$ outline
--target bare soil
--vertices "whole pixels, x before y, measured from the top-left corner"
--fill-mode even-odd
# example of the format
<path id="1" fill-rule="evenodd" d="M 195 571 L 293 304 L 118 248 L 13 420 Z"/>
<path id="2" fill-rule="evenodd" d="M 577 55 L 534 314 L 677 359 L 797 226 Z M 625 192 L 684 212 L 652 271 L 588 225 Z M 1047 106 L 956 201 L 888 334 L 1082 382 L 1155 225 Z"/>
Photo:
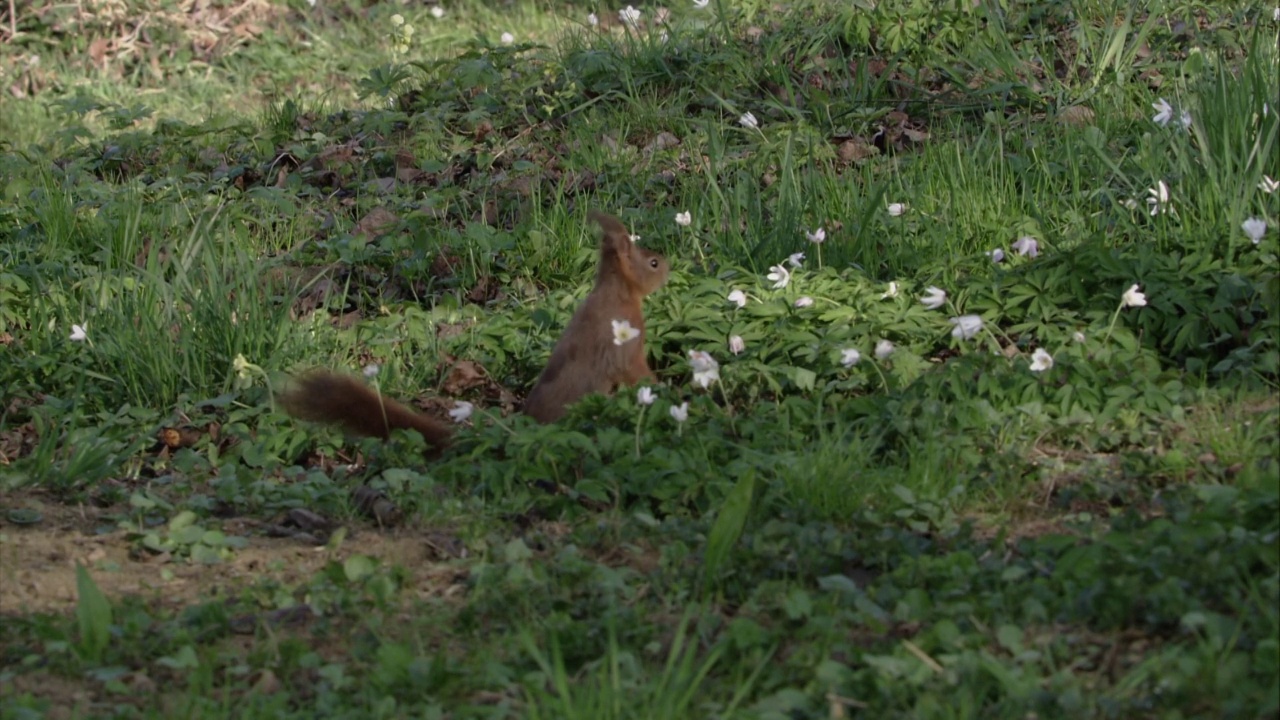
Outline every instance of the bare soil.
<path id="1" fill-rule="evenodd" d="M 359 554 L 379 559 L 385 565 L 399 565 L 409 573 L 408 593 L 419 598 L 452 596 L 462 591 L 457 567 L 440 557 L 439 533 L 428 528 L 366 529 L 353 528 L 336 550 L 313 546 L 296 538 L 267 537 L 258 532 L 262 522 L 246 519 L 229 519 L 220 526 L 225 533 L 246 538 L 248 545 L 220 564 L 203 565 L 179 558 L 138 551 L 124 530 L 115 530 L 103 510 L 85 506 L 73 507 L 59 504 L 30 493 L 0 493 L 0 513 L 16 508 L 31 508 L 43 514 L 43 521 L 30 526 L 16 525 L 0 517 L 0 614 L 67 613 L 76 606 L 76 563 L 85 565 L 102 591 L 113 600 L 128 595 L 140 596 L 146 603 L 174 607 L 235 595 L 240 590 L 269 579 L 288 587 L 308 580 L 327 563 Z"/>

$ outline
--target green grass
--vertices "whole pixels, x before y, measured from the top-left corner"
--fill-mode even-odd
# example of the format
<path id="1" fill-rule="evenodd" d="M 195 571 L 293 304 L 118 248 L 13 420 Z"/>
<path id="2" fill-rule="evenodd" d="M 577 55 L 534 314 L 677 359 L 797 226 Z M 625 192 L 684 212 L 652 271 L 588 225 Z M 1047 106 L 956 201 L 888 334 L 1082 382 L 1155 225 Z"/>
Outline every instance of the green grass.
<path id="1" fill-rule="evenodd" d="M 519 717 L 648 718 L 1275 717 L 1280 666 L 1280 403 L 1280 193 L 1259 186 L 1280 175 L 1280 28 L 1261 4 L 1066 0 L 1044 3 L 718 3 L 673 6 L 662 28 L 649 5 L 629 30 L 613 8 L 542 4 L 421 6 L 333 4 L 196 5 L 150 0 L 117 17 L 52 6 L 18 10 L 19 35 L 0 48 L 9 91 L 0 102 L 0 547 L 0 683 L 5 717 Z M 588 209 L 611 211 L 673 264 L 671 282 L 646 301 L 649 357 L 662 383 L 649 407 L 631 391 L 583 400 L 558 424 L 540 427 L 515 411 L 589 284 L 596 260 Z M 316 365 L 357 373 L 373 364 L 379 388 L 440 414 L 462 399 L 480 408 L 443 459 L 425 463 L 417 436 L 379 444 L 285 418 L 271 398 L 288 374 Z M 688 351 L 711 352 L 720 376 L 708 389 L 693 383 Z M 396 52 L 394 13 L 415 29 L 406 52 Z M 1268 223 L 1256 244 L 1241 226 L 1250 217 Z M 1167 127 L 1152 121 L 1161 97 L 1174 108 Z M 969 338 L 952 331 L 970 314 L 983 322 Z M 920 302 L 932 286 L 947 292 L 937 310 Z M 148 10 L 149 34 L 123 42 Z M 1014 250 L 1021 237 L 1037 240 L 1035 257 Z M 1122 304 L 1134 284 L 1147 304 Z M 1160 182 L 1170 199 L 1149 212 Z"/>

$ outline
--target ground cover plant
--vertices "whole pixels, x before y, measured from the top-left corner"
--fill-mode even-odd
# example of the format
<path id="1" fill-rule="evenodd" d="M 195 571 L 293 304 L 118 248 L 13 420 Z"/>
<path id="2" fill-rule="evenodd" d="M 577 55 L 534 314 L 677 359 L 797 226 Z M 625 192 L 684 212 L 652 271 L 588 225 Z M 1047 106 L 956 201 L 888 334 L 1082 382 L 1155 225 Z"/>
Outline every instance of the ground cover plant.
<path id="1" fill-rule="evenodd" d="M 1254 2 L 723 2 L 644 5 L 105 0 L 9 5 L 0 24 L 0 388 L 0 717 L 881 718 L 1276 717 L 1280 712 L 1280 348 L 1280 9 Z M 649 357 L 660 383 L 581 401 L 558 424 L 538 425 L 516 412 L 595 271 L 591 208 L 615 214 L 673 265 L 669 283 L 645 302 Z M 430 461 L 416 433 L 379 443 L 287 418 L 273 400 L 291 372 L 338 368 L 458 425 L 457 445 Z"/>

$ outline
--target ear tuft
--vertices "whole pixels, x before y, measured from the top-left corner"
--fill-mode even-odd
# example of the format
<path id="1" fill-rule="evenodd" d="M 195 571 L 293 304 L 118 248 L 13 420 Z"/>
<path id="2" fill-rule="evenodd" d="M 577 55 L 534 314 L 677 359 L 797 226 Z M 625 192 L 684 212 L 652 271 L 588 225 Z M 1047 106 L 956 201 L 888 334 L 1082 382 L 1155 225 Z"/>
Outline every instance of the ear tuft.
<path id="1" fill-rule="evenodd" d="M 588 217 L 599 225 L 604 232 L 603 245 L 613 247 L 621 254 L 625 254 L 630 248 L 630 234 L 619 219 L 609 214 L 593 210 L 589 212 Z"/>

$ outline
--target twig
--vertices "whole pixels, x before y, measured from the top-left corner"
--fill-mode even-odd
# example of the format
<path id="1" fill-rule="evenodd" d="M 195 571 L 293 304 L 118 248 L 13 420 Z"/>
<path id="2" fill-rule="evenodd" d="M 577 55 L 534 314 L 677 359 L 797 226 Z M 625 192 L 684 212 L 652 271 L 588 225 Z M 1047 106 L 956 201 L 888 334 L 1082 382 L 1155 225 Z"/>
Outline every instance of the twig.
<path id="1" fill-rule="evenodd" d="M 903 639 L 902 643 L 909 652 L 917 658 L 934 672 L 941 675 L 945 669 L 936 661 L 915 644 L 909 640 Z"/>

